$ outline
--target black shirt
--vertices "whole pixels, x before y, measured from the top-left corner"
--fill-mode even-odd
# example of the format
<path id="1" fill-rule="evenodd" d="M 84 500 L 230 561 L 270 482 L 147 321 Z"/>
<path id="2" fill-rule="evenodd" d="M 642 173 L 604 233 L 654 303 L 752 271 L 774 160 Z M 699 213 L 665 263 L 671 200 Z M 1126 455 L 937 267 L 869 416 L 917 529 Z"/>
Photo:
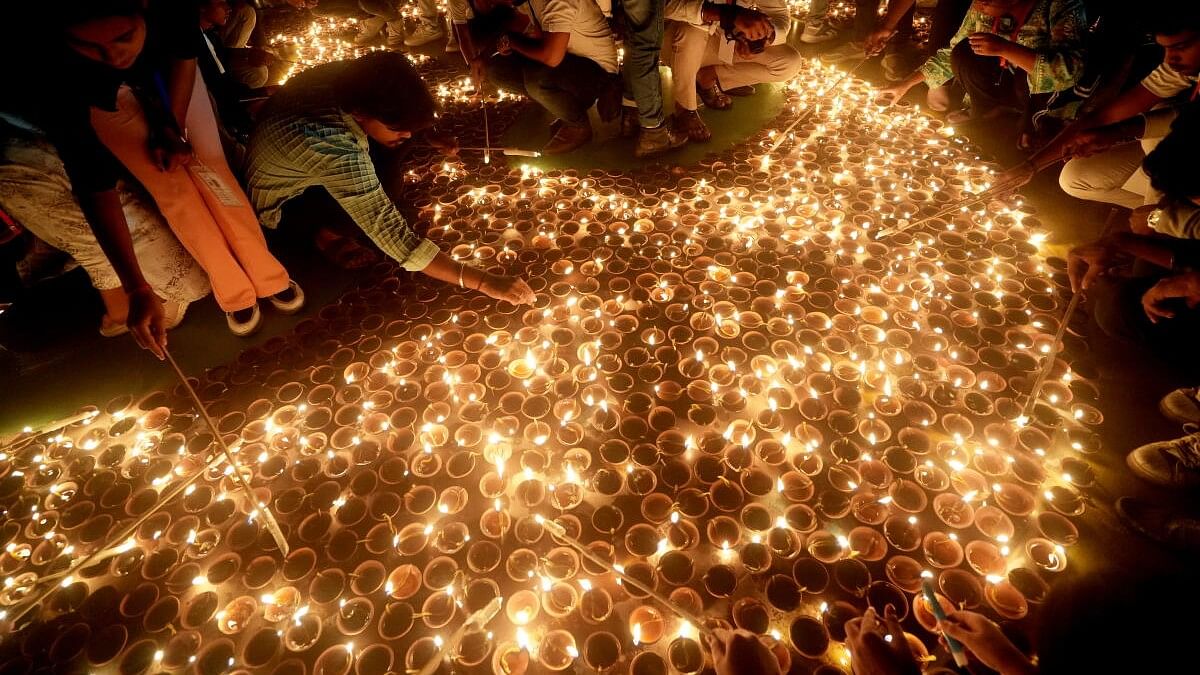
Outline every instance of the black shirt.
<path id="1" fill-rule="evenodd" d="M 123 85 L 129 85 L 142 104 L 152 136 L 175 125 L 166 100 L 166 81 L 171 61 L 197 58 L 198 18 L 162 9 L 172 3 L 164 1 L 146 12 L 146 41 L 142 52 L 132 67 L 120 70 L 85 57 L 64 44 L 54 45 L 42 64 L 29 70 L 24 93 L 13 107 L 43 128 L 59 152 L 75 192 L 82 194 L 112 190 L 125 170 L 101 142 L 91 124 L 91 107 L 116 112 L 118 92 Z"/>

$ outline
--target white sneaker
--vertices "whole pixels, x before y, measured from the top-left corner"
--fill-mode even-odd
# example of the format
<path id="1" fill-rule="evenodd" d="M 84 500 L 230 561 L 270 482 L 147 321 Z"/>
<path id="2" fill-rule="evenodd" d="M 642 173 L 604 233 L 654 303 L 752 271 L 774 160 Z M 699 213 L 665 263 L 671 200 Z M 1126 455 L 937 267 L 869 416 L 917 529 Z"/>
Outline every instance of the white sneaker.
<path id="1" fill-rule="evenodd" d="M 257 304 L 250 308 L 233 312 L 226 312 L 227 324 L 233 334 L 240 337 L 245 337 L 251 335 L 260 327 L 261 321 L 261 312 Z"/>
<path id="2" fill-rule="evenodd" d="M 359 21 L 359 34 L 354 38 L 354 43 L 359 46 L 363 46 L 368 44 L 375 40 L 386 25 L 386 21 L 380 17 L 373 17 Z"/>
<path id="3" fill-rule="evenodd" d="M 302 290 L 295 281 L 289 281 L 289 287 L 278 294 L 267 297 L 269 301 L 278 312 L 285 314 L 293 314 L 301 310 L 305 303 L 305 296 Z M 279 295 L 291 296 L 284 299 L 278 298 Z"/>
<path id="4" fill-rule="evenodd" d="M 838 33 L 836 29 L 830 24 L 821 19 L 810 23 L 806 23 L 804 30 L 801 36 L 801 42 L 808 44 L 817 44 L 826 42 L 832 40 L 837 37 Z"/>
<path id="5" fill-rule="evenodd" d="M 1160 400 L 1159 409 L 1165 417 L 1181 424 L 1200 424 L 1200 401 L 1197 396 L 1200 389 L 1193 387 L 1191 388 L 1181 388 L 1171 392 Z"/>
<path id="6" fill-rule="evenodd" d="M 416 28 L 404 39 L 404 44 L 410 47 L 416 47 L 421 46 L 442 38 L 445 34 L 442 28 L 436 21 L 432 22 L 422 20 L 417 22 Z"/>

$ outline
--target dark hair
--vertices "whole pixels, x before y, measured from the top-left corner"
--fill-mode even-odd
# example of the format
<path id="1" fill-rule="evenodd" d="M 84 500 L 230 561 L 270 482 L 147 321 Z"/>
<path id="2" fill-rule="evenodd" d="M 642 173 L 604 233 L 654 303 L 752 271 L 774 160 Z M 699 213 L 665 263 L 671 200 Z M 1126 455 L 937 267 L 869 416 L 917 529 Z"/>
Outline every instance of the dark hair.
<path id="1" fill-rule="evenodd" d="M 1200 148 L 1200 107 L 1193 104 L 1186 109 L 1172 125 L 1170 132 L 1144 160 L 1143 167 L 1154 189 L 1173 200 L 1184 201 L 1200 196 L 1200 172 L 1196 171 L 1196 161 Z"/>
<path id="2" fill-rule="evenodd" d="M 438 115 L 438 106 L 424 81 L 405 55 L 379 50 L 349 62 L 335 84 L 339 106 L 344 110 L 377 120 L 394 129 L 414 131 L 431 126 Z"/>

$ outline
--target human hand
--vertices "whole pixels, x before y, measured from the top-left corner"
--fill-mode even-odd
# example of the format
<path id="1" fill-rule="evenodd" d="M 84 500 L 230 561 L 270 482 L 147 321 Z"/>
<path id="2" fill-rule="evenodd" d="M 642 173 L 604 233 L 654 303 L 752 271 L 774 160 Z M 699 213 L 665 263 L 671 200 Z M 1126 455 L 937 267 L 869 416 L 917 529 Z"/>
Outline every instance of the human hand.
<path id="1" fill-rule="evenodd" d="M 997 176 L 996 185 L 1005 185 L 1008 190 L 1015 190 L 1027 185 L 1038 172 L 1037 166 L 1033 162 L 1027 161 L 1015 167 L 1008 169 Z"/>
<path id="2" fill-rule="evenodd" d="M 986 56 L 1005 57 L 1013 43 L 1007 39 L 991 33 L 981 32 L 971 34 L 968 39 L 971 48 L 977 55 Z"/>
<path id="3" fill-rule="evenodd" d="M 875 55 L 883 51 L 887 43 L 895 33 L 895 31 L 884 27 L 880 27 L 865 37 L 864 46 L 864 50 L 867 55 Z"/>
<path id="4" fill-rule="evenodd" d="M 151 142 L 149 150 L 152 158 L 156 166 L 163 172 L 170 172 L 181 166 L 186 166 L 192 159 L 192 150 L 190 144 L 175 133 L 170 132 Z"/>
<path id="5" fill-rule="evenodd" d="M 1189 309 L 1195 309 L 1200 303 L 1200 273 L 1194 272 L 1188 272 L 1160 280 L 1143 295 L 1142 300 L 1143 309 L 1152 323 L 1156 323 L 1161 319 L 1173 319 L 1176 315 L 1176 309 L 1170 301 L 1176 299 L 1183 299 Z"/>
<path id="6" fill-rule="evenodd" d="M 1068 274 L 1073 292 L 1078 293 L 1088 289 L 1094 279 L 1112 266 L 1116 252 L 1109 242 L 1104 239 L 1072 248 L 1068 254 Z"/>
<path id="7" fill-rule="evenodd" d="M 886 617 L 882 622 L 873 608 L 869 608 L 862 617 L 850 620 L 845 627 L 847 637 L 845 643 L 850 652 L 854 675 L 919 675 L 921 669 L 909 647 L 908 642 L 898 621 L 889 606 Z"/>
<path id="8" fill-rule="evenodd" d="M 458 156 L 459 148 L 459 144 L 457 138 L 447 133 L 428 133 L 426 136 L 426 142 L 436 150 L 446 155 Z"/>
<path id="9" fill-rule="evenodd" d="M 767 645 L 754 634 L 744 630 L 715 629 L 710 635 L 705 635 L 705 642 L 711 655 L 716 675 L 781 675 L 780 664 Z"/>
<path id="10" fill-rule="evenodd" d="M 911 88 L 902 83 L 889 87 L 881 88 L 878 92 L 875 101 L 876 105 L 889 106 L 893 105 L 902 100 Z"/>
<path id="11" fill-rule="evenodd" d="M 981 614 L 963 610 L 949 612 L 944 621 L 939 621 L 938 625 L 943 634 L 959 641 L 968 652 L 984 665 L 991 669 L 1006 675 L 1030 672 L 1032 667 L 1028 658 L 1006 637 L 997 624 Z"/>
<path id="12" fill-rule="evenodd" d="M 734 27 L 737 34 L 751 41 L 767 38 L 774 32 L 774 28 L 766 14 L 749 8 L 738 7 L 734 20 Z"/>
<path id="13" fill-rule="evenodd" d="M 127 327 L 139 346 L 150 351 L 159 359 L 163 359 L 167 342 L 163 302 L 149 286 L 143 286 L 128 292 L 129 309 L 127 319 Z"/>
<path id="14" fill-rule="evenodd" d="M 519 277 L 503 276 L 485 273 L 478 290 L 492 298 L 509 302 L 515 305 L 532 304 L 535 298 L 535 294 L 526 282 Z"/>
<path id="15" fill-rule="evenodd" d="M 499 37 L 496 44 L 496 48 L 500 55 L 510 55 L 512 51 L 511 37 L 506 34 Z"/>
<path id="16" fill-rule="evenodd" d="M 1098 130 L 1084 130 L 1074 134 L 1063 143 L 1063 157 L 1088 157 L 1107 150 L 1115 145 L 1115 140 Z"/>

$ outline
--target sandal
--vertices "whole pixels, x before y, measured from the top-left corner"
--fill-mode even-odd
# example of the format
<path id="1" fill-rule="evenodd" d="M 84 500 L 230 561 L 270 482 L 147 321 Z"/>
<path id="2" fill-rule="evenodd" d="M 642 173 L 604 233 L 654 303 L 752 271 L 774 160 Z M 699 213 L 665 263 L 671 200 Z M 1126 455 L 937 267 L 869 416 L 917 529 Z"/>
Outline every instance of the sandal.
<path id="1" fill-rule="evenodd" d="M 319 233 L 316 239 L 316 246 L 325 258 L 342 269 L 351 270 L 362 269 L 376 263 L 379 259 L 378 255 L 372 250 L 360 244 L 350 237 L 327 233 L 323 236 Z"/>
<path id="2" fill-rule="evenodd" d="M 707 108 L 717 110 L 726 110 L 732 107 L 733 103 L 732 98 L 721 90 L 718 84 L 715 82 L 707 87 L 703 87 L 697 82 L 697 91 L 702 101 Z"/>

